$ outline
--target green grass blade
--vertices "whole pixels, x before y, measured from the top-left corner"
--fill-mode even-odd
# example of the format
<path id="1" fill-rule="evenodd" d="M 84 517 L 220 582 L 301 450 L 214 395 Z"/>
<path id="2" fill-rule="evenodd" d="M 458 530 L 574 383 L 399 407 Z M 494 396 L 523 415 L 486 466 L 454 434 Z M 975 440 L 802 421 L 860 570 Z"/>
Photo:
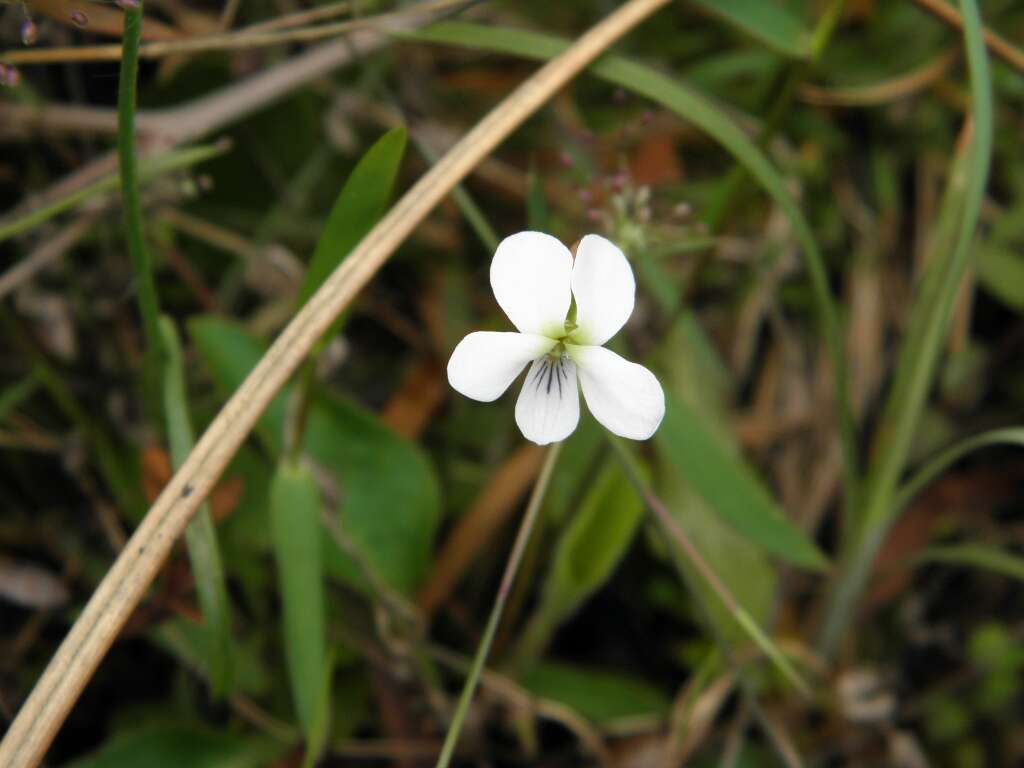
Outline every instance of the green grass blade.
<path id="1" fill-rule="evenodd" d="M 773 199 L 789 220 L 800 245 L 811 284 L 816 307 L 836 381 L 835 407 L 842 441 L 847 499 L 854 498 L 858 475 L 855 431 L 847 391 L 848 377 L 839 316 L 830 290 L 827 271 L 809 225 L 789 191 L 783 178 L 764 154 L 723 111 L 705 97 L 655 70 L 619 56 L 604 56 L 589 68 L 593 75 L 657 102 L 700 128 L 732 154 Z M 418 41 L 472 48 L 538 60 L 547 60 L 563 52 L 570 43 L 562 38 L 529 31 L 465 23 L 445 22 L 406 36 Z"/>
<path id="2" fill-rule="evenodd" d="M 992 89 L 981 21 L 974 0 L 962 0 L 963 28 L 970 77 L 972 133 L 969 147 L 951 173 L 936 241 L 940 247 L 934 252 L 911 313 L 910 327 L 901 349 L 892 388 L 879 424 L 883 424 L 874 453 L 876 457 L 866 482 L 863 516 L 853 525 L 854 538 L 827 610 L 819 640 L 819 651 L 831 656 L 855 612 L 855 604 L 868 579 L 875 554 L 899 508 L 895 505 L 897 482 L 904 469 L 934 376 L 956 296 L 969 260 L 990 169 L 993 137 Z"/>
<path id="3" fill-rule="evenodd" d="M 320 514 L 321 502 L 318 487 L 310 471 L 301 465 L 282 460 L 278 465 L 270 489 L 270 525 L 282 604 L 284 648 L 288 675 L 297 716 L 310 743 L 320 741 L 321 719 L 318 714 L 323 708 L 325 676 L 327 669 L 325 602 L 321 553 Z"/>
<path id="4" fill-rule="evenodd" d="M 458 184 L 451 190 L 451 197 L 487 252 L 492 253 L 496 250 L 499 243 L 499 238 L 483 211 L 463 184 Z M 439 160 L 438 156 L 425 142 L 416 140 L 414 135 L 414 140 L 420 152 L 430 164 L 434 164 Z"/>
<path id="5" fill-rule="evenodd" d="M 5 421 L 9 413 L 34 394 L 39 387 L 40 383 L 36 374 L 32 372 L 0 391 L 0 424 Z"/>
<path id="6" fill-rule="evenodd" d="M 995 546 L 975 543 L 962 544 L 932 547 L 928 548 L 915 561 L 916 565 L 938 563 L 981 568 L 1020 581 L 1024 581 L 1024 557 Z"/>
<path id="7" fill-rule="evenodd" d="M 97 181 L 50 204 L 28 212 L 9 221 L 0 222 L 0 243 L 15 236 L 26 233 L 59 215 L 106 193 L 118 190 L 122 181 L 117 173 L 111 173 Z M 139 182 L 146 182 L 166 173 L 185 168 L 206 161 L 227 151 L 228 145 L 223 142 L 214 144 L 190 146 L 144 159 L 138 165 Z"/>
<path id="8" fill-rule="evenodd" d="M 800 59 L 808 58 L 812 51 L 812 32 L 783 4 L 757 0 L 691 0 L 696 5 L 701 7 L 774 50 L 787 56 Z"/>
<path id="9" fill-rule="evenodd" d="M 136 93 L 139 51 L 142 25 L 142 0 L 137 6 L 125 8 L 123 42 L 118 95 L 118 138 L 117 142 L 125 235 L 128 249 L 135 273 L 136 287 L 145 336 L 147 375 L 154 381 L 159 377 L 160 354 L 159 307 L 151 257 L 143 237 L 142 210 L 137 169 L 135 125 Z"/>
<path id="10" fill-rule="evenodd" d="M 896 511 L 902 510 L 912 498 L 933 480 L 965 456 L 980 449 L 996 445 L 1015 445 L 1024 447 L 1024 426 L 992 430 L 966 439 L 940 453 L 917 471 L 897 492 L 893 506 Z"/>
<path id="11" fill-rule="evenodd" d="M 534 163 L 531 162 L 527 177 L 527 193 L 526 197 L 527 223 L 528 229 L 545 232 L 549 230 L 550 215 L 548 210 L 543 181 Z"/>
<path id="12" fill-rule="evenodd" d="M 203 504 L 186 530 L 186 542 L 200 606 L 205 622 L 206 644 L 206 667 L 214 696 L 223 696 L 231 690 L 233 682 L 231 612 L 217 534 L 208 505 Z M 178 468 L 191 452 L 194 440 L 187 399 L 184 368 L 180 343 L 172 321 L 166 317 L 161 317 L 159 325 L 162 347 L 166 355 L 163 373 L 163 405 L 173 467 Z"/>
<path id="13" fill-rule="evenodd" d="M 299 302 L 303 305 L 368 232 L 387 209 L 406 145 L 406 132 L 404 128 L 395 128 L 384 135 L 370 148 L 353 169 L 337 198 L 318 241 L 300 291 Z"/>

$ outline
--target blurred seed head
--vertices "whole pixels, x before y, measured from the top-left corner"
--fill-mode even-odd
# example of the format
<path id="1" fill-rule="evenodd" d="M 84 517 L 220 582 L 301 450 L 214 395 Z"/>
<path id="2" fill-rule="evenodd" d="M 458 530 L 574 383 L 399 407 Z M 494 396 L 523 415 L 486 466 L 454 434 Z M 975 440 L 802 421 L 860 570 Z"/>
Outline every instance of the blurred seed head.
<path id="1" fill-rule="evenodd" d="M 6 65 L 0 64 L 0 86 L 15 88 L 21 83 L 21 74 L 16 68 Z"/>
<path id="2" fill-rule="evenodd" d="M 22 24 L 20 30 L 20 34 L 23 45 L 28 46 L 34 45 L 38 38 L 38 26 L 30 19 L 26 19 Z"/>

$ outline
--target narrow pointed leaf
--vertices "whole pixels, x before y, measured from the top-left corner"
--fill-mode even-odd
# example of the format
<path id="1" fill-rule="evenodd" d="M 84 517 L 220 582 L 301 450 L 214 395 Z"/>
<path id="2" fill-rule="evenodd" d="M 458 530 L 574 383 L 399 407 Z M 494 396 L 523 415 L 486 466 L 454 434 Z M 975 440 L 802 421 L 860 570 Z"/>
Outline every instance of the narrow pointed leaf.
<path id="1" fill-rule="evenodd" d="M 186 530 L 185 537 L 199 602 L 204 620 L 205 660 L 211 688 L 217 697 L 230 692 L 233 680 L 232 657 L 231 612 L 216 529 L 208 505 L 204 503 Z M 181 347 L 173 322 L 164 315 L 158 323 L 164 357 L 162 394 L 172 464 L 177 469 L 192 451 L 194 440 L 186 393 L 185 376 Z"/>
<path id="2" fill-rule="evenodd" d="M 354 168 L 334 204 L 310 262 L 299 296 L 300 304 L 304 304 L 323 283 L 326 279 L 372 228 L 387 209 L 406 145 L 406 132 L 404 128 L 395 128 L 384 135 L 369 149 Z"/>
<path id="3" fill-rule="evenodd" d="M 816 546 L 785 515 L 754 473 L 743 461 L 726 450 L 706 428 L 691 407 L 669 395 L 666 399 L 666 416 L 654 439 L 659 449 L 675 470 L 734 530 L 765 550 L 799 566 L 814 569 L 826 569 L 828 561 Z"/>
<path id="4" fill-rule="evenodd" d="M 327 665 L 325 610 L 320 528 L 320 494 L 311 472 L 303 466 L 284 461 L 278 465 L 271 485 L 270 502 L 270 520 L 281 602 L 285 657 L 294 706 L 303 729 L 310 741 L 318 724 L 317 714 L 322 708 L 324 681 Z"/>
<path id="5" fill-rule="evenodd" d="M 771 0 L 691 0 L 696 4 L 753 38 L 762 42 L 778 52 L 794 58 L 806 58 L 811 52 L 812 33 L 785 4 Z"/>

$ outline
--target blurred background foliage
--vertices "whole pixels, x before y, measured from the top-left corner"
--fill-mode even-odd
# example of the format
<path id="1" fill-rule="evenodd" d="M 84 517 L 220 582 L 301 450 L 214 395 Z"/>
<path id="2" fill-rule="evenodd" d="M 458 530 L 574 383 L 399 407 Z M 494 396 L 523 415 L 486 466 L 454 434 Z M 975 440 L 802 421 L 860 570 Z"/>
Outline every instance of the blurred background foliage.
<path id="1" fill-rule="evenodd" d="M 670 410 L 656 438 L 632 452 L 643 476 L 741 605 L 811 684 L 806 698 L 758 654 L 743 626 L 664 536 L 589 414 L 563 449 L 457 756 L 468 765 L 776 765 L 1013 766 L 1024 762 L 1024 590 L 1021 463 L 1019 430 L 1000 433 L 980 452 L 940 452 L 968 436 L 1020 423 L 1024 405 L 1024 112 L 1024 7 L 1010 0 L 979 2 L 982 19 L 1005 47 L 990 46 L 991 83 L 968 76 L 962 34 L 942 0 L 687 0 L 662 9 L 501 145 L 400 248 L 262 417 L 60 731 L 47 762 L 81 767 L 433 764 L 463 675 L 481 634 L 523 504 L 541 466 L 542 450 L 524 443 L 513 421 L 514 394 L 487 405 L 451 395 L 443 369 L 454 344 L 471 329 L 507 329 L 486 279 L 496 240 L 526 227 L 551 232 L 569 244 L 598 231 L 624 247 L 638 276 L 637 312 L 612 346 L 652 365 L 666 389 Z M 75 0 L 4 3 L 0 114 L 0 329 L 0 717 L 9 722 L 93 589 L 191 444 L 293 314 L 404 190 L 514 86 L 617 5 L 611 2 L 481 2 L 446 10 L 439 25 L 376 33 L 376 14 L 407 13 L 414 3 L 166 0 L 145 2 L 137 113 L 144 233 L 159 299 L 163 381 L 146 383 L 138 275 L 125 242 L 117 179 L 69 177 L 116 146 L 118 61 L 16 59 L 48 48 L 117 42 L 123 9 Z M 920 486 L 884 506 L 890 522 L 834 650 L 815 643 L 855 535 L 860 494 L 846 495 L 833 353 L 846 363 L 856 462 L 868 467 L 891 422 L 885 405 L 918 312 L 938 334 L 939 365 L 896 472 L 931 466 Z M 147 57 L 147 45 L 284 19 L 311 9 L 364 23 L 377 44 L 233 112 L 231 85 L 284 67 L 327 42 L 284 42 Z M 936 315 L 918 297 L 950 251 L 972 180 L 986 180 L 971 138 L 986 130 L 978 90 L 991 88 L 994 105 L 992 166 L 960 289 Z M 839 346 L 829 349 L 821 302 L 835 310 Z M 807 279 L 819 252 L 822 283 Z M 196 130 L 203 108 L 219 117 Z"/>

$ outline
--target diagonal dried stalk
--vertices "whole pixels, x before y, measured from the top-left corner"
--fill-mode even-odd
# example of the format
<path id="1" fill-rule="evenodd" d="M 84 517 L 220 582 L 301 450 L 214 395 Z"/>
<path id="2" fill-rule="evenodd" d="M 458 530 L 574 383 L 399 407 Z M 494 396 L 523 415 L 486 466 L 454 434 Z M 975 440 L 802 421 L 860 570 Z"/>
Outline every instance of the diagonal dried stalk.
<path id="1" fill-rule="evenodd" d="M 485 117 L 423 177 L 402 198 L 338 268 L 292 320 L 208 428 L 184 464 L 163 491 L 85 607 L 0 743 L 0 765 L 10 768 L 38 765 L 69 711 L 197 509 L 266 408 L 316 342 L 405 239 L 456 184 L 535 111 L 614 42 L 670 0 L 630 0 L 581 37 L 572 47 L 537 71 Z"/>
<path id="2" fill-rule="evenodd" d="M 368 29 L 384 32 L 401 30 L 418 17 L 448 13 L 465 8 L 470 0 L 427 0 L 407 9 L 339 22 L 279 31 L 263 29 L 250 30 L 166 40 L 154 40 L 140 46 L 138 57 L 145 59 L 157 59 L 169 56 L 212 51 L 240 50 L 294 43 L 318 41 Z M 123 55 L 121 43 L 102 45 L 30 49 L 8 51 L 0 54 L 0 62 L 15 65 L 46 64 L 80 62 L 119 61 Z"/>

